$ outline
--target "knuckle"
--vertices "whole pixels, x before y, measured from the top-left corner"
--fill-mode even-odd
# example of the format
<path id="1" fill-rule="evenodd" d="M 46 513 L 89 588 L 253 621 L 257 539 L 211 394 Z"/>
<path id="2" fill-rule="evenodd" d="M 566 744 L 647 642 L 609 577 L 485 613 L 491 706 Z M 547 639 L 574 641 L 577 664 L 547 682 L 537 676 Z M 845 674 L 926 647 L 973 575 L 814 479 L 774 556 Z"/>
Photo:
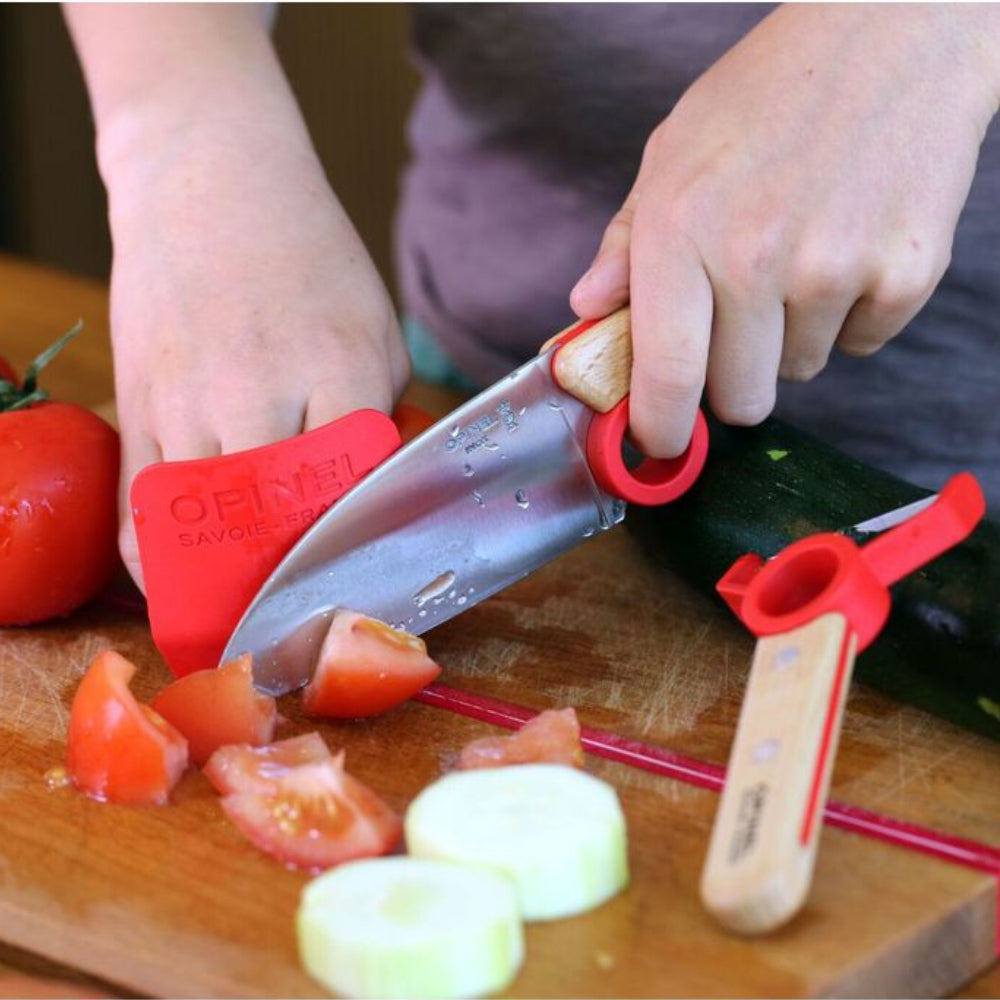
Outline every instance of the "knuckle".
<path id="1" fill-rule="evenodd" d="M 601 241 L 600 252 L 604 253 L 629 245 L 634 213 L 632 208 L 624 205 L 612 218 L 606 227 Z"/>
<path id="2" fill-rule="evenodd" d="M 682 233 L 691 233 L 697 230 L 699 218 L 701 214 L 698 208 L 699 199 L 696 190 L 690 189 L 670 192 L 663 197 L 659 207 L 659 225 L 664 232 L 677 234 Z"/>
<path id="3" fill-rule="evenodd" d="M 843 354 L 857 358 L 865 358 L 876 354 L 886 343 L 889 337 L 877 338 L 870 335 L 854 335 L 856 336 L 841 338 L 837 343 L 837 347 Z"/>
<path id="4" fill-rule="evenodd" d="M 795 358 L 782 362 L 779 371 L 780 377 L 787 381 L 802 383 L 812 381 L 825 367 L 827 359 L 803 358 Z"/>
<path id="5" fill-rule="evenodd" d="M 760 423 L 768 417 L 774 408 L 775 399 L 773 391 L 764 395 L 743 394 L 735 396 L 727 396 L 713 402 L 712 410 L 723 423 L 739 426 L 753 426 Z"/>
<path id="6" fill-rule="evenodd" d="M 790 266 L 789 281 L 790 292 L 789 299 L 797 304 L 834 301 L 846 297 L 857 284 L 856 269 L 850 261 L 828 252 L 801 250 L 794 258 Z"/>
<path id="7" fill-rule="evenodd" d="M 720 252 L 719 264 L 722 280 L 736 291 L 752 291 L 760 287 L 761 283 L 766 282 L 780 269 L 785 250 L 781 227 L 773 225 L 756 228 L 752 235 L 728 239 Z"/>
<path id="8" fill-rule="evenodd" d="M 942 254 L 932 253 L 914 253 L 902 262 L 882 272 L 873 283 L 868 296 L 873 311 L 880 314 L 910 309 L 929 298 L 950 264 L 950 252 Z"/>
<path id="9" fill-rule="evenodd" d="M 651 402 L 654 406 L 685 403 L 700 393 L 703 382 L 703 367 L 691 358 L 680 355 L 668 355 L 656 358 L 637 372 L 635 377 L 639 385 L 640 395 Z"/>

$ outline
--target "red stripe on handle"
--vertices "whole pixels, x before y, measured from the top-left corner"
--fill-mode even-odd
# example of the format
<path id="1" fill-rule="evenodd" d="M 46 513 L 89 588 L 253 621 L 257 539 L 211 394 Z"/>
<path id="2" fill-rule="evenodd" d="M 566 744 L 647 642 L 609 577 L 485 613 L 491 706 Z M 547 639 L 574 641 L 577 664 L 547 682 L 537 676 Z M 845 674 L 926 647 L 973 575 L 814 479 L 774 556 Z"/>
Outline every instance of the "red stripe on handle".
<path id="1" fill-rule="evenodd" d="M 812 779 L 809 797 L 800 834 L 800 843 L 804 846 L 808 845 L 814 825 L 824 783 L 824 775 L 833 742 L 841 696 L 847 671 L 850 647 L 853 634 L 849 627 L 845 631 L 841 646 L 824 722 L 820 749 Z"/>

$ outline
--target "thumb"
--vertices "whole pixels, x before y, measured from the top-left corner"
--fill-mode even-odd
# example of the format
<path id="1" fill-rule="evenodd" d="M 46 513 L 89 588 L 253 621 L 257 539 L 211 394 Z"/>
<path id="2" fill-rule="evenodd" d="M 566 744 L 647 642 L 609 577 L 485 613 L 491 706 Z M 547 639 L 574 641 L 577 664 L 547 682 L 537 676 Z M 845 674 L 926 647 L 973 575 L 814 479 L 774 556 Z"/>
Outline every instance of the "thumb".
<path id="1" fill-rule="evenodd" d="M 630 247 L 635 203 L 638 197 L 637 189 L 633 188 L 620 210 L 612 218 L 605 230 L 597 253 L 591 266 L 578 281 L 570 295 L 570 306 L 581 319 L 599 318 L 608 314 L 629 301 Z"/>

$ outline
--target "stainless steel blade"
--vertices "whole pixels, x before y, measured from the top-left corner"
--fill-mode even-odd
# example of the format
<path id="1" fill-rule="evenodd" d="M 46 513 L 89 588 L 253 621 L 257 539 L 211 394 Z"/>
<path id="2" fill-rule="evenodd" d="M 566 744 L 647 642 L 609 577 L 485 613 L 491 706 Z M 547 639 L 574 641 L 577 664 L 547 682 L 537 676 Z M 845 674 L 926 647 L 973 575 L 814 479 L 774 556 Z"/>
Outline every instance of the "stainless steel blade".
<path id="1" fill-rule="evenodd" d="M 305 534 L 268 579 L 238 625 L 223 654 L 223 661 L 248 651 L 253 656 L 255 685 L 277 695 L 307 683 L 331 612 L 341 607 L 359 611 L 420 634 L 464 611 L 591 536 L 623 520 L 626 504 L 597 487 L 585 458 L 586 434 L 594 412 L 553 384 L 548 353 L 533 360 L 471 400 L 392 456 L 331 508 Z"/>
<path id="2" fill-rule="evenodd" d="M 934 494 L 891 511 L 878 515 L 853 526 L 853 530 L 858 533 L 867 534 L 882 532 L 903 523 L 930 506 L 938 499 L 938 495 Z"/>

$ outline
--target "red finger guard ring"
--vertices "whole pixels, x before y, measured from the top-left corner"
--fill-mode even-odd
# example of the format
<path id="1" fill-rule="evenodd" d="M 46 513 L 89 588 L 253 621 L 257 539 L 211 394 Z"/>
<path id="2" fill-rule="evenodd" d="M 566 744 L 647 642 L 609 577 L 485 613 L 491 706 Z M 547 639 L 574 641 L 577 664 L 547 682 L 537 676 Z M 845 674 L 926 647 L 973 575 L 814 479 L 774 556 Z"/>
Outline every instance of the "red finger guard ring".
<path id="1" fill-rule="evenodd" d="M 595 412 L 588 431 L 586 445 L 587 461 L 594 479 L 603 490 L 628 502 L 644 506 L 662 505 L 677 499 L 693 485 L 704 467 L 708 453 L 709 437 L 707 422 L 701 410 L 697 411 L 691 439 L 685 451 L 674 459 L 655 459 L 647 457 L 634 469 L 627 467 L 623 458 L 622 449 L 629 425 L 629 394 L 606 412 Z M 602 320 L 586 320 L 576 324 L 560 335 L 555 342 L 558 346 L 552 353 L 552 372 L 555 383 L 560 384 L 556 366 L 558 350 Z"/>

